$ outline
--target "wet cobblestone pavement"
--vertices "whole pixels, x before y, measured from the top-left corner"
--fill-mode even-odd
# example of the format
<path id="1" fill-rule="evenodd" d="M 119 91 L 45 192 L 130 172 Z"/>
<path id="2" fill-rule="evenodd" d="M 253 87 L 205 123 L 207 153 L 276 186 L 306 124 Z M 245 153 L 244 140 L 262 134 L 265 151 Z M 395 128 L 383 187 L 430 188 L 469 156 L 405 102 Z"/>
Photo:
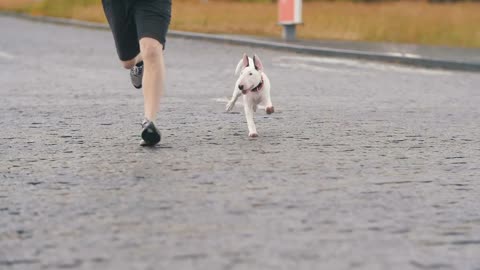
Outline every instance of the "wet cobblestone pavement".
<path id="1" fill-rule="evenodd" d="M 0 220 L 0 269 L 366 269 L 480 269 L 480 124 L 480 74 L 420 69 L 355 61 L 312 57 L 268 50 L 191 40 L 168 39 L 166 52 L 167 88 L 158 122 L 163 138 L 161 146 L 151 149 L 138 146 L 143 101 L 141 93 L 130 85 L 128 72 L 118 67 L 111 33 L 0 17 Z M 260 137 L 250 140 L 241 106 L 237 106 L 232 114 L 222 112 L 235 81 L 234 69 L 243 52 L 259 54 L 272 83 L 272 98 L 276 111 L 272 116 L 257 111 L 256 122 Z"/>

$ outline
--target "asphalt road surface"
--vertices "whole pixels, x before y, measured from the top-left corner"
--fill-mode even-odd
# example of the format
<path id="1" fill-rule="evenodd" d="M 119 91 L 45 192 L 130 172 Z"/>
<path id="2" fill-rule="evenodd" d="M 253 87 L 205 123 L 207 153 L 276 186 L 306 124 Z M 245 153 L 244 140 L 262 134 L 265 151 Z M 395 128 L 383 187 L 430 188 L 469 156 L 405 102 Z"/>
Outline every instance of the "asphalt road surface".
<path id="1" fill-rule="evenodd" d="M 117 60 L 111 33 L 0 17 L 0 269 L 330 269 L 480 269 L 480 74 L 421 69 L 356 61 L 314 57 L 249 47 L 182 39 L 169 39 L 165 50 L 168 81 L 158 121 L 163 137 L 161 146 L 151 149 L 138 146 L 143 102 L 141 92 L 130 85 L 128 71 L 121 69 Z M 258 111 L 255 119 L 260 137 L 250 140 L 241 106 L 237 105 L 233 113 L 223 113 L 227 97 L 231 94 L 235 80 L 234 69 L 243 52 L 259 54 L 272 83 L 272 98 L 276 111 L 272 116 Z"/>

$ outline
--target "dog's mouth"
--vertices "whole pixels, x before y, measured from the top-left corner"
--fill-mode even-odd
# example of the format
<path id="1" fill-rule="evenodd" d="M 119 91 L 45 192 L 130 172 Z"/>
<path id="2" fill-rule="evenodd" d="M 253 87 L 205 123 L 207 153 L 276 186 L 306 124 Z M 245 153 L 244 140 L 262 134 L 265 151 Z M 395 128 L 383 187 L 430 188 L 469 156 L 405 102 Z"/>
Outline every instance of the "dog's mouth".
<path id="1" fill-rule="evenodd" d="M 241 90 L 242 94 L 246 95 L 249 92 L 257 92 L 263 88 L 263 83 L 264 83 L 262 79 L 259 84 L 256 86 L 249 89 L 247 89 Z"/>

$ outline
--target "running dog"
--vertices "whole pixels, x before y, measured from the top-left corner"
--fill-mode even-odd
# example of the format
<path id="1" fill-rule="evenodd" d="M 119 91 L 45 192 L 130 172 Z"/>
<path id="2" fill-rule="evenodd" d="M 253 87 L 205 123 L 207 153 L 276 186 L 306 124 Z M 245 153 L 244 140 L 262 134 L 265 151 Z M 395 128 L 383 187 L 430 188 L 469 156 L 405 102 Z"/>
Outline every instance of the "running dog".
<path id="1" fill-rule="evenodd" d="M 267 114 L 271 114 L 275 111 L 272 105 L 270 94 L 270 82 L 263 69 L 263 65 L 259 57 L 255 54 L 252 59 L 246 55 L 248 54 L 244 54 L 238 64 L 235 71 L 235 75 L 241 74 L 236 82 L 232 97 L 226 106 L 226 111 L 228 112 L 232 110 L 238 98 L 243 94 L 244 108 L 246 118 L 249 132 L 249 137 L 258 137 L 253 117 L 254 112 L 256 112 L 258 105 L 264 105 Z"/>

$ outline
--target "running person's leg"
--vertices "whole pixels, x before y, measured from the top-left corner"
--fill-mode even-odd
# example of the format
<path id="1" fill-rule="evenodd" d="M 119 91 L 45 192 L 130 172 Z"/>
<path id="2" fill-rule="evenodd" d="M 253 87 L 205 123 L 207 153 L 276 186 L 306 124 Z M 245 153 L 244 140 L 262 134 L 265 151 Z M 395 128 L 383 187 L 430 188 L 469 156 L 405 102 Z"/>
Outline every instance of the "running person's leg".
<path id="1" fill-rule="evenodd" d="M 163 51 L 166 41 L 166 35 L 170 21 L 171 13 L 171 0 L 136 0 L 134 6 L 134 14 L 140 46 L 140 55 L 143 60 L 144 65 L 143 78 L 144 106 L 145 117 L 151 121 L 155 121 L 159 104 L 159 100 L 163 92 L 165 77 L 165 69 Z"/>
<path id="2" fill-rule="evenodd" d="M 113 34 L 118 55 L 124 68 L 130 69 L 130 75 L 133 86 L 138 89 L 142 87 L 143 65 L 138 42 L 137 28 L 134 17 L 132 1 L 128 0 L 102 0 L 103 5 L 106 17 L 108 21 Z"/>
<path id="3" fill-rule="evenodd" d="M 143 85 L 144 105 L 144 110 L 145 118 L 151 121 L 155 121 L 159 104 L 159 100 L 164 91 L 165 71 L 164 60 L 162 46 L 157 40 L 148 37 L 140 38 L 140 44 L 141 56 L 143 59 L 143 66 L 144 64 L 142 87 Z"/>
<path id="4" fill-rule="evenodd" d="M 142 124 L 143 128 L 142 135 L 143 140 L 142 145 L 154 145 L 160 141 L 160 134 L 152 122 L 156 119 L 158 109 L 159 99 L 163 91 L 163 87 L 165 76 L 165 70 L 163 56 L 163 49 L 165 45 L 165 39 L 171 15 L 171 0 L 102 0 L 106 15 L 113 33 L 119 57 L 124 67 L 129 69 L 143 61 L 144 65 L 143 74 L 144 100 L 144 109 L 145 119 Z"/>
<path id="5" fill-rule="evenodd" d="M 128 0 L 102 0 L 104 11 L 112 31 L 118 55 L 123 67 L 130 70 L 139 60 L 140 56 L 140 50 L 138 40 L 137 30 L 133 15 L 131 12 L 131 6 Z"/>

